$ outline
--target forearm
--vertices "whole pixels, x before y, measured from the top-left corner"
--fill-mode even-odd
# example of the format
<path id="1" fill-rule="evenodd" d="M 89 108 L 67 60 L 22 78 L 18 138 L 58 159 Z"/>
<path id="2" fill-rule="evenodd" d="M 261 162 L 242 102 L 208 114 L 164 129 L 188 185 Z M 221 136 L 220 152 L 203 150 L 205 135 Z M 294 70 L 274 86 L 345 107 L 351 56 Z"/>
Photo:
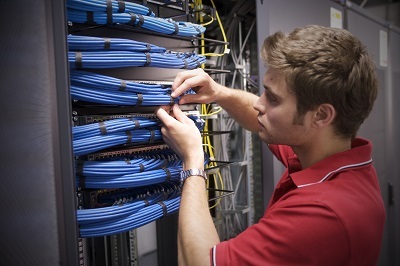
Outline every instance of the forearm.
<path id="1" fill-rule="evenodd" d="M 255 95 L 251 93 L 236 89 L 227 88 L 220 85 L 217 86 L 221 86 L 216 102 L 233 118 L 244 128 L 250 131 L 254 132 L 258 131 L 257 111 L 253 107 L 254 103 L 258 100 L 259 96 Z"/>
<path id="2" fill-rule="evenodd" d="M 206 191 L 206 186 L 204 178 L 200 176 L 189 176 L 184 182 L 179 213 L 178 242 L 178 256 L 180 265 L 209 265 L 210 257 L 209 255 L 210 249 L 216 244 L 220 242 L 209 211 L 208 201 Z M 172 109 L 174 118 L 171 116 L 162 108 L 157 109 L 156 113 L 162 124 L 161 130 L 164 140 L 168 145 L 179 157 L 183 161 L 182 170 L 197 169 L 204 170 L 204 155 L 200 133 L 193 121 L 189 118 L 179 109 L 178 105 L 174 105 Z"/>
<path id="3" fill-rule="evenodd" d="M 210 249 L 220 241 L 210 214 L 205 186 L 205 180 L 201 177 L 197 176 L 193 176 L 186 179 L 183 189 L 179 214 L 178 241 L 179 265 L 209 265 L 210 261 Z"/>

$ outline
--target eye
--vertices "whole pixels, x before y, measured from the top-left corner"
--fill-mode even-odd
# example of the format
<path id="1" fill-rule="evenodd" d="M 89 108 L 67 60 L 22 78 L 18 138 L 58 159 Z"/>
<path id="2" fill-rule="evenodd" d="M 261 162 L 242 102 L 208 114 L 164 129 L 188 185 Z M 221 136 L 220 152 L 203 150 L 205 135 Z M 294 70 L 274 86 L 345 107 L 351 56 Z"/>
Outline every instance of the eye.
<path id="1" fill-rule="evenodd" d="M 277 104 L 278 102 L 278 98 L 274 95 L 269 92 L 266 92 L 266 97 L 268 102 L 272 104 Z"/>

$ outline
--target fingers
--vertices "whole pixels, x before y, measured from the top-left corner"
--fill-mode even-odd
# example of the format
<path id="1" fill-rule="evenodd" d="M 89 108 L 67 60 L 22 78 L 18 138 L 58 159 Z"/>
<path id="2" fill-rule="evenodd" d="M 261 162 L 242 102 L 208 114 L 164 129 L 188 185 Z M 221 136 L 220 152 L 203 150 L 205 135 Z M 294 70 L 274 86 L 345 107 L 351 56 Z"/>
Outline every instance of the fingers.
<path id="1" fill-rule="evenodd" d="M 206 73 L 202 70 L 203 69 L 198 68 L 200 69 L 196 69 L 182 72 L 178 73 L 172 85 L 172 91 L 171 96 L 175 98 L 182 94 L 191 88 L 197 87 L 203 85 L 204 81 L 204 78 L 202 74 Z"/>
<path id="2" fill-rule="evenodd" d="M 165 109 L 167 109 L 169 110 L 169 106 L 161 106 L 155 110 L 155 112 L 156 116 L 160 119 L 163 124 L 164 122 L 164 124 L 172 119 L 173 119 Z"/>
<path id="3" fill-rule="evenodd" d="M 172 122 L 176 120 L 180 122 L 185 124 L 190 123 L 192 123 L 192 120 L 185 115 L 180 109 L 178 104 L 174 104 L 172 108 L 173 113 L 174 117 L 171 116 L 165 109 L 169 110 L 170 106 L 161 106 L 155 110 L 155 113 L 164 125 L 171 125 Z"/>
<path id="4" fill-rule="evenodd" d="M 173 108 L 172 110 L 174 115 L 177 120 L 181 122 L 186 124 L 188 123 L 192 123 L 192 120 L 185 115 L 181 110 L 178 105 L 179 104 L 174 104 Z"/>

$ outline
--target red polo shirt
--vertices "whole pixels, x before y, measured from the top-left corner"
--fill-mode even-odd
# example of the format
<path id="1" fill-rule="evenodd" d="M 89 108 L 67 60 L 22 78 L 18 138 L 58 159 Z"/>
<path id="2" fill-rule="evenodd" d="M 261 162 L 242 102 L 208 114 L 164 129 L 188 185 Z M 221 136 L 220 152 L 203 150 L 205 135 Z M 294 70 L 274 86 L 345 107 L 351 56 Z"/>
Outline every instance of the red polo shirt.
<path id="1" fill-rule="evenodd" d="M 290 147 L 278 145 L 270 145 L 271 151 L 287 168 L 276 188 L 274 194 L 264 215 L 257 224 L 251 226 L 235 238 L 220 243 L 211 249 L 211 265 L 362 265 L 376 265 L 379 255 L 385 218 L 385 211 L 375 170 L 371 158 L 372 146 L 370 142 L 357 137 L 352 143 L 352 149 L 331 156 L 306 169 L 302 170 L 298 159 Z"/>

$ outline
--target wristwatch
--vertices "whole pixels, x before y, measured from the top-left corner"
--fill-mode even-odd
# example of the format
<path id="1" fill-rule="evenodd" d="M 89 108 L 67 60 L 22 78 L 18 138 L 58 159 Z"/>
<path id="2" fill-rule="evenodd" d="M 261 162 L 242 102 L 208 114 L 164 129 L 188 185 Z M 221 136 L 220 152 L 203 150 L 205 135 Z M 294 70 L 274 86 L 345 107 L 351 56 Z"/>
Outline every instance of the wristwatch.
<path id="1" fill-rule="evenodd" d="M 183 184 L 183 183 L 186 179 L 187 178 L 191 176 L 198 176 L 203 177 L 206 181 L 207 179 L 207 175 L 205 171 L 204 170 L 196 169 L 190 169 L 186 170 L 182 170 L 180 173 L 180 181 L 182 186 Z"/>

